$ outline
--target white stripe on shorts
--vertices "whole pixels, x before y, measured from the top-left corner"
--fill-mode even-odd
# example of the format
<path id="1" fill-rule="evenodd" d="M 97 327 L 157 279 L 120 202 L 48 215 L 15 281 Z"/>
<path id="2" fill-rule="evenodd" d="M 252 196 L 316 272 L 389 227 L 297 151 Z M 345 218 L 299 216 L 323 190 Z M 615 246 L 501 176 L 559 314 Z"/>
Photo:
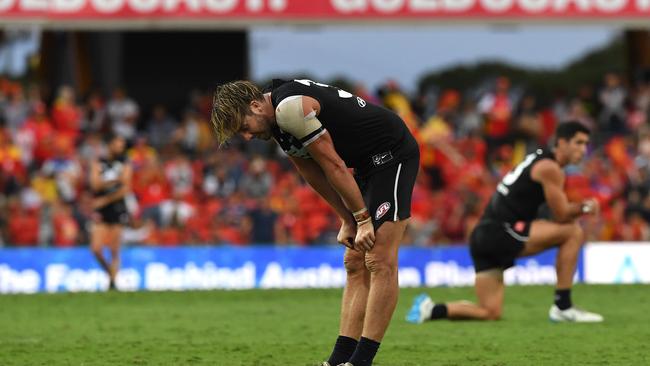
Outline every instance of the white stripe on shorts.
<path id="1" fill-rule="evenodd" d="M 515 239 L 521 242 L 527 242 L 529 239 L 529 237 L 525 236 L 523 236 L 514 231 L 509 224 L 505 223 L 504 226 L 506 230 L 506 232 L 512 236 Z"/>
<path id="2" fill-rule="evenodd" d="M 397 221 L 398 219 L 398 206 L 397 191 L 399 179 L 402 163 L 399 163 L 396 175 L 394 189 L 394 220 L 392 221 Z"/>

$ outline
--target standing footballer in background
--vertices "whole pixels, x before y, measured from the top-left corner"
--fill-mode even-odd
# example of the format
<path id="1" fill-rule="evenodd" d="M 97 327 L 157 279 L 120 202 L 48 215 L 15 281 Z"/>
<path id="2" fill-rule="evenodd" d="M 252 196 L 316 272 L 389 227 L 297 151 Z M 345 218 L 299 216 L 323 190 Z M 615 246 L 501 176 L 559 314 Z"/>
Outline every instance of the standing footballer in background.
<path id="1" fill-rule="evenodd" d="M 419 150 L 416 142 L 401 119 L 390 110 L 368 103 L 359 97 L 340 89 L 308 80 L 274 81 L 269 92 L 263 93 L 249 81 L 237 81 L 219 86 L 214 93 L 212 122 L 220 145 L 236 133 L 248 140 L 252 138 L 269 139 L 273 137 L 287 154 L 303 177 L 333 208 L 340 218 L 341 227 L 336 240 L 347 246 L 344 257 L 347 279 L 342 301 L 339 334 L 334 349 L 325 365 L 370 366 L 392 317 L 398 297 L 398 249 L 410 216 L 411 196 L 419 165 Z M 348 168 L 355 168 L 354 177 Z"/>
<path id="2" fill-rule="evenodd" d="M 120 262 L 120 248 L 123 226 L 127 224 L 129 219 L 125 197 L 130 193 L 131 185 L 132 168 L 126 160 L 124 155 L 126 142 L 122 136 L 112 135 L 107 138 L 108 148 L 107 157 L 91 162 L 90 173 L 90 186 L 94 195 L 93 204 L 95 215 L 91 230 L 91 249 L 97 260 L 109 277 L 109 289 L 116 290 L 116 276 L 119 270 Z M 111 253 L 111 262 L 107 261 L 103 253 L 104 246 L 108 247 Z"/>
<path id="3" fill-rule="evenodd" d="M 574 307 L 571 300 L 571 291 L 575 269 L 580 249 L 583 244 L 583 230 L 576 221 L 581 215 L 599 214 L 599 203 L 592 198 L 579 203 L 569 202 L 564 191 L 565 174 L 562 168 L 567 165 L 579 163 L 585 157 L 590 131 L 578 122 L 565 122 L 557 127 L 554 148 L 550 151 L 539 149 L 525 158 L 519 165 L 503 177 L 486 208 L 482 217 L 470 236 L 470 249 L 476 271 L 475 286 L 478 304 L 461 301 L 435 304 L 426 294 L 417 296 L 406 320 L 415 323 L 444 318 L 455 319 L 497 320 L 501 317 L 504 294 L 503 271 L 514 265 L 515 258 L 530 256 L 557 246 L 556 268 L 557 280 L 554 303 L 549 310 L 550 320 L 557 322 L 602 322 L 603 316 Z M 536 219 L 538 210 L 543 203 L 547 203 L 552 213 L 552 220 Z"/>

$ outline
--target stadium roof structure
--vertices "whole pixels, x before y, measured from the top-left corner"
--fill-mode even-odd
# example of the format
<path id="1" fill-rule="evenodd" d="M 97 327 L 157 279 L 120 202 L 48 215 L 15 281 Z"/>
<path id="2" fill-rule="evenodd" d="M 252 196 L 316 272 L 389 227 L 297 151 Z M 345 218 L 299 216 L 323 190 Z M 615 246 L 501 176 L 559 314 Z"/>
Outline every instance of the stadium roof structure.
<path id="1" fill-rule="evenodd" d="M 346 24 L 351 25 L 404 24 L 442 25 L 457 24 L 567 24 L 598 24 L 647 27 L 650 23 L 650 0 L 0 0 L 0 25 L 37 25 L 47 29 L 176 29 L 243 29 L 255 25 L 283 24 L 306 25 Z"/>

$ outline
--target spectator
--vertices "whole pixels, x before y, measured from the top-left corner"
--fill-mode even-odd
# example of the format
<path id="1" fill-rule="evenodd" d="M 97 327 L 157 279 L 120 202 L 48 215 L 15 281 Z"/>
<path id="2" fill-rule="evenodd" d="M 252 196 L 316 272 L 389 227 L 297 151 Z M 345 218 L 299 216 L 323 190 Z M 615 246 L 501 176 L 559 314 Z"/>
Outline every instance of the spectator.
<path id="1" fill-rule="evenodd" d="M 83 113 L 82 126 L 83 131 L 87 133 L 91 133 L 106 132 L 108 117 L 108 113 L 106 104 L 102 96 L 99 92 L 93 92 L 88 96 Z"/>
<path id="2" fill-rule="evenodd" d="M 206 168 L 206 172 L 204 173 L 203 188 L 204 193 L 209 196 L 226 197 L 232 194 L 237 189 L 237 181 L 230 175 L 227 167 L 221 164 L 215 164 Z"/>
<path id="3" fill-rule="evenodd" d="M 278 232 L 281 229 L 278 220 L 278 214 L 271 209 L 268 200 L 264 199 L 259 199 L 257 202 L 256 207 L 249 211 L 248 216 L 250 220 L 252 228 L 251 231 L 250 239 L 252 243 L 263 244 L 272 244 L 276 242 L 276 238 L 280 236 Z"/>
<path id="4" fill-rule="evenodd" d="M 45 176 L 49 176 L 55 178 L 58 197 L 65 202 L 71 203 L 76 199 L 78 191 L 78 184 L 81 177 L 81 169 L 79 164 L 73 154 L 72 148 L 72 142 L 68 139 L 62 138 L 56 141 L 54 148 L 54 156 L 43 164 L 42 170 Z"/>
<path id="5" fill-rule="evenodd" d="M 627 97 L 627 92 L 621 82 L 620 76 L 615 73 L 611 72 L 604 75 L 604 86 L 599 95 L 600 102 L 602 103 L 602 109 L 599 116 L 599 124 L 603 131 L 609 134 L 621 134 L 626 132 L 626 113 L 624 104 Z"/>
<path id="6" fill-rule="evenodd" d="M 79 225 L 75 219 L 72 212 L 71 206 L 62 202 L 58 202 L 54 207 L 52 222 L 53 220 L 54 233 L 53 244 L 58 247 L 69 247 L 77 244 L 79 233 Z"/>
<path id="7" fill-rule="evenodd" d="M 24 147 L 28 157 L 27 160 L 31 163 L 33 160 L 38 166 L 46 160 L 52 157 L 52 153 L 54 142 L 56 138 L 52 124 L 47 114 L 46 106 L 41 103 L 35 105 L 32 114 L 28 118 L 19 132 L 21 145 Z"/>
<path id="8" fill-rule="evenodd" d="M 39 214 L 37 210 L 29 209 L 25 209 L 19 199 L 13 199 L 9 202 L 8 213 L 8 243 L 19 246 L 35 246 L 39 240 Z"/>
<path id="9" fill-rule="evenodd" d="M 178 124 L 172 117 L 167 114 L 166 108 L 162 105 L 156 105 L 153 109 L 152 116 L 147 125 L 147 133 L 148 141 L 155 149 L 160 150 L 173 140 L 172 138 L 178 126 Z"/>
<path id="10" fill-rule="evenodd" d="M 471 135 L 475 135 L 481 132 L 480 131 L 482 121 L 481 116 L 478 111 L 476 105 L 473 101 L 468 100 L 464 104 L 463 109 L 459 117 L 458 136 L 462 138 Z"/>
<path id="11" fill-rule="evenodd" d="M 510 126 L 513 107 L 513 103 L 509 94 L 510 83 L 508 78 L 502 76 L 497 78 L 495 82 L 495 86 L 494 90 L 485 94 L 480 100 L 478 104 L 478 111 L 484 115 L 485 123 L 485 136 L 489 148 L 496 148 L 508 142 L 511 126 Z"/>
<path id="12" fill-rule="evenodd" d="M 81 111 L 76 104 L 74 89 L 69 86 L 62 86 L 59 91 L 52 110 L 52 119 L 54 127 L 59 135 L 74 142 L 79 136 L 81 124 Z"/>
<path id="13" fill-rule="evenodd" d="M 139 108 L 137 103 L 128 97 L 123 89 L 118 88 L 114 90 L 112 99 L 107 104 L 107 112 L 114 133 L 125 138 L 130 143 L 135 137 L 137 120 L 139 116 Z"/>
<path id="14" fill-rule="evenodd" d="M 526 95 L 523 98 L 515 115 L 514 120 L 513 132 L 515 141 L 515 149 L 519 150 L 515 160 L 520 161 L 524 159 L 524 156 L 538 148 L 541 142 L 543 125 L 542 124 L 541 117 L 536 104 L 536 98 L 532 95 Z"/>
<path id="15" fill-rule="evenodd" d="M 136 138 L 134 146 L 127 150 L 127 156 L 131 162 L 134 170 L 134 179 L 138 179 L 138 174 L 147 166 L 152 164 L 157 165 L 158 161 L 158 153 L 153 147 L 148 144 L 145 136 L 141 135 Z"/>
<path id="16" fill-rule="evenodd" d="M 135 193 L 140 206 L 143 211 L 147 210 L 158 205 L 171 197 L 171 189 L 157 161 L 152 161 L 141 166 L 138 172 L 134 177 L 133 184 L 133 190 Z"/>
<path id="17" fill-rule="evenodd" d="M 19 192 L 21 187 L 26 183 L 26 172 L 22 162 L 22 152 L 17 146 L 13 144 L 9 134 L 4 129 L 0 129 L 0 189 L 6 193 L 11 194 Z"/>
<path id="18" fill-rule="evenodd" d="M 191 110 L 187 110 L 185 114 L 180 126 L 176 130 L 174 133 L 174 139 L 182 148 L 187 154 L 194 158 L 200 147 L 201 137 L 207 134 L 209 137 L 209 129 L 205 130 L 206 125 L 200 122 L 198 114 Z"/>
<path id="19" fill-rule="evenodd" d="M 193 200 L 195 198 L 192 195 L 195 182 L 194 171 L 191 163 L 187 156 L 177 150 L 172 153 L 172 158 L 165 164 L 164 169 L 166 178 L 170 185 L 171 189 L 172 195 L 181 199 Z"/>
<path id="20" fill-rule="evenodd" d="M 271 176 L 266 169 L 267 167 L 266 161 L 260 157 L 256 157 L 251 161 L 247 172 L 242 179 L 240 185 L 242 190 L 248 197 L 255 198 L 261 198 L 266 196 L 270 190 L 273 181 Z"/>
<path id="21" fill-rule="evenodd" d="M 3 113 L 3 117 L 6 126 L 12 132 L 17 130 L 22 127 L 23 124 L 30 112 L 29 104 L 26 101 L 21 87 L 17 85 L 13 85 L 7 94 L 7 99 L 3 108 L 0 109 Z"/>

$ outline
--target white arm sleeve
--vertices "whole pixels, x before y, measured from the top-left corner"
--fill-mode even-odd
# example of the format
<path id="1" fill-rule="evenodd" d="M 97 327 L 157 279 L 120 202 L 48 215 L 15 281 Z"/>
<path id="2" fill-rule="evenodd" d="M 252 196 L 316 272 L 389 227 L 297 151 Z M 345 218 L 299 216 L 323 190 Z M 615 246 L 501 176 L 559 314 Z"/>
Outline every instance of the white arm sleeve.
<path id="1" fill-rule="evenodd" d="M 319 137 L 324 134 L 326 130 L 316 116 L 314 110 L 305 117 L 302 105 L 302 96 L 292 96 L 282 100 L 278 105 L 276 109 L 276 121 L 280 129 L 292 135 L 300 141 L 305 148 Z"/>

